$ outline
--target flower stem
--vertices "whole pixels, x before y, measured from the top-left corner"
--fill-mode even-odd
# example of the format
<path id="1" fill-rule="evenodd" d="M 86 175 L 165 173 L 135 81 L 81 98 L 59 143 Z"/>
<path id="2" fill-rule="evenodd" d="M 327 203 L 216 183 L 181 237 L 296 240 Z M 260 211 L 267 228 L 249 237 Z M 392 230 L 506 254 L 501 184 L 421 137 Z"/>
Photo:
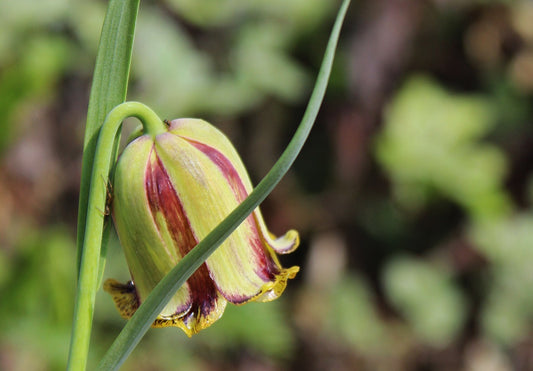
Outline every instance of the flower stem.
<path id="1" fill-rule="evenodd" d="M 113 343 L 100 363 L 98 370 L 115 370 L 119 368 L 141 339 L 166 304 L 179 288 L 192 274 L 268 195 L 286 173 L 298 155 L 314 123 L 325 93 L 341 28 L 350 0 L 344 0 L 336 19 L 325 53 L 319 74 L 305 113 L 300 125 L 285 151 L 270 171 L 246 199 L 167 274 L 152 291 L 140 306 Z"/>
<path id="2" fill-rule="evenodd" d="M 117 105 L 125 101 L 126 97 L 136 22 L 140 0 L 109 0 L 107 11 L 102 29 L 91 89 L 85 131 L 81 181 L 79 199 L 77 238 L 77 270 L 79 274 L 82 249 L 85 233 L 89 188 L 97 140 L 100 128 L 107 114 Z"/>
<path id="3" fill-rule="evenodd" d="M 88 356 L 94 304 L 98 277 L 98 271 L 103 271 L 105 259 L 100 258 L 99 254 L 106 254 L 101 250 L 102 240 L 102 228 L 94 230 L 86 229 L 89 207 L 88 203 L 91 179 L 98 135 L 102 124 L 108 112 L 115 106 L 124 101 L 126 97 L 135 29 L 140 0 L 109 0 L 106 14 L 100 37 L 88 108 L 84 144 L 78 214 L 77 245 L 77 270 L 78 284 L 68 360 L 68 370 L 75 371 L 85 371 Z M 89 252 L 84 251 L 87 234 L 95 238 L 96 248 Z M 101 210 L 99 216 L 103 223 L 105 204 L 99 206 Z M 105 188 L 105 178 L 100 178 L 100 185 Z M 116 145 L 112 152 L 116 157 Z"/>
<path id="4" fill-rule="evenodd" d="M 99 134 L 94 160 L 89 191 L 86 230 L 81 257 L 81 261 L 74 315 L 74 319 L 68 367 L 69 370 L 84 370 L 86 365 L 92 321 L 95 297 L 99 275 L 99 264 L 105 215 L 102 213 L 106 206 L 107 182 L 114 159 L 115 141 L 123 120 L 128 117 L 135 117 L 139 119 L 150 135 L 154 135 L 167 129 L 164 123 L 149 107 L 137 102 L 126 102 L 115 107 L 107 116 Z"/>

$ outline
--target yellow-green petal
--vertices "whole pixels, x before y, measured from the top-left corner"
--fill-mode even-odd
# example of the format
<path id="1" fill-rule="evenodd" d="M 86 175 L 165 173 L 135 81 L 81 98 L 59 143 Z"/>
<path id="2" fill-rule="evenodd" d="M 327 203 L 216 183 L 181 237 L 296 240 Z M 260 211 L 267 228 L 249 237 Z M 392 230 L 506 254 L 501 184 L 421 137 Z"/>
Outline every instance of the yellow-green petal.
<path id="1" fill-rule="evenodd" d="M 168 245 L 165 236 L 160 232 L 156 220 L 151 212 L 146 195 L 145 184 L 145 174 L 153 151 L 154 143 L 147 135 L 138 138 L 127 146 L 120 158 L 117 165 L 115 176 L 113 206 L 113 218 L 140 301 L 142 302 L 160 280 L 181 258 L 174 247 Z M 187 283 L 176 294 L 170 301 L 161 314 L 168 315 L 178 312 L 184 312 L 191 306 L 191 300 Z"/>
<path id="2" fill-rule="evenodd" d="M 204 144 L 179 137 L 159 136 L 157 140 L 157 151 L 164 164 L 170 163 L 169 173 L 185 209 L 192 229 L 200 241 L 247 196 L 247 191 L 237 170 L 234 162 L 242 163 L 238 157 L 232 162 L 216 148 Z M 269 235 L 262 236 L 255 219 L 252 215 L 205 261 L 212 278 L 224 297 L 234 303 L 243 303 L 259 296 L 270 289 L 273 282 L 287 280 L 276 277 L 284 275 L 276 256 L 265 241 L 270 239 Z M 291 241 L 291 245 L 295 245 L 298 241 Z"/>

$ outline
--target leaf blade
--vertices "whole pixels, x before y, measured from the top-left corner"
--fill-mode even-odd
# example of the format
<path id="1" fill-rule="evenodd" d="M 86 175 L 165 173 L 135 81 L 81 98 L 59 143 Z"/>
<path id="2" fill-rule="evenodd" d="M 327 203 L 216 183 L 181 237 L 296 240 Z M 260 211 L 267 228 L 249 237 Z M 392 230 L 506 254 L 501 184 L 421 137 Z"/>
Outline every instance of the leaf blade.
<path id="1" fill-rule="evenodd" d="M 97 251 L 83 251 L 86 232 L 86 226 L 90 185 L 98 135 L 102 124 L 108 112 L 116 105 L 124 101 L 126 97 L 131 61 L 134 34 L 139 5 L 139 0 L 110 0 L 102 29 L 89 101 L 85 134 L 78 215 L 77 246 L 77 252 L 78 283 L 67 370 L 85 370 L 88 356 L 93 313 L 98 277 L 96 272 L 104 266 L 100 264 L 101 242 Z M 95 231 L 101 241 L 103 230 Z M 89 258 L 82 264 L 84 253 Z"/>

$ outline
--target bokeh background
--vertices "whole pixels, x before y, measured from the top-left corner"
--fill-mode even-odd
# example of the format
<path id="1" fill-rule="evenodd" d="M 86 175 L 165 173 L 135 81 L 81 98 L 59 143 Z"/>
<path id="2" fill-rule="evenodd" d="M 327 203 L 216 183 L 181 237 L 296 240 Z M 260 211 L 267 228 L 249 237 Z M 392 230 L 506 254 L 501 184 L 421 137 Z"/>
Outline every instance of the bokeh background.
<path id="1" fill-rule="evenodd" d="M 362 0 L 353 2 L 345 24 L 327 96 L 313 132 L 291 172 L 262 206 L 271 230 L 279 234 L 292 227 L 301 231 L 302 245 L 295 253 L 281 258 L 284 265 L 301 265 L 301 272 L 278 301 L 230 308 L 219 322 L 189 340 L 179 329 L 150 330 L 122 370 L 449 370 L 482 371 L 533 370 L 533 177 L 533 2 L 527 1 L 410 0 Z M 83 133 L 91 77 L 106 0 L 0 0 L 0 370 L 64 370 L 67 356 L 75 288 L 75 231 Z M 340 0 L 142 0 L 136 36 L 129 99 L 144 101 L 164 118 L 201 117 L 217 125 L 235 142 L 255 182 L 263 177 L 284 148 L 302 116 Z M 107 294 L 98 293 L 89 370 L 93 367 L 124 324 Z M 105 276 L 127 281 L 127 269 L 116 237 L 111 239 Z"/>

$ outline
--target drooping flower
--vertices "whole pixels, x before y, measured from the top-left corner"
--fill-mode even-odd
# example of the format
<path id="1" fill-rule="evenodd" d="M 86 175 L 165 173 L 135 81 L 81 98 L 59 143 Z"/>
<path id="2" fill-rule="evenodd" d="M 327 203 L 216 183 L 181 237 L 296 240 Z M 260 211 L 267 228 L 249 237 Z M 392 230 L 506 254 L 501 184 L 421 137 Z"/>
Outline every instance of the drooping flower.
<path id="1" fill-rule="evenodd" d="M 133 280 L 125 285 L 108 278 L 103 288 L 111 294 L 120 314 L 125 318 L 130 318 L 138 307 L 167 272 L 174 266 L 233 210 L 252 191 L 252 185 L 242 162 L 233 146 L 223 134 L 207 122 L 196 119 L 179 119 L 168 123 L 168 131 L 153 137 L 146 135 L 137 138 L 126 147 L 116 166 L 112 210 L 114 222 Z M 299 238 L 297 231 L 290 230 L 282 238 L 275 238 L 267 229 L 260 212 L 257 208 L 181 287 L 165 307 L 152 326 L 157 327 L 178 326 L 189 336 L 209 326 L 222 316 L 227 302 L 241 304 L 252 301 L 269 301 L 278 298 L 286 287 L 287 280 L 295 277 L 299 267 L 282 268 L 276 254 L 290 253 L 298 246 Z"/>

